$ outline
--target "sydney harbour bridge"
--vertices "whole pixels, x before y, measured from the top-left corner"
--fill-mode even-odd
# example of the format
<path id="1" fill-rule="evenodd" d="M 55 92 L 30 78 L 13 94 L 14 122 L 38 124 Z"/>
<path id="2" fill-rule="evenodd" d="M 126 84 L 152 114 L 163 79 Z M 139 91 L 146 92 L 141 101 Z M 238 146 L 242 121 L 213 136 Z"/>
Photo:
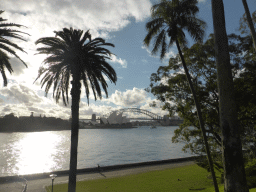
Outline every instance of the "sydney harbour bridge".
<path id="1" fill-rule="evenodd" d="M 114 112 L 119 113 L 131 113 L 144 114 L 142 115 L 147 116 L 147 118 L 139 117 L 127 117 L 131 120 L 161 120 L 165 119 L 163 117 L 149 111 L 143 109 L 135 108 L 124 108 L 122 109 L 117 110 L 113 111 L 112 111 L 102 116 L 106 118 L 109 116 Z M 80 121 L 87 120 L 92 120 L 90 119 L 80 119 Z M 100 119 L 100 117 L 97 117 L 97 119 Z"/>
<path id="2" fill-rule="evenodd" d="M 142 120 L 159 120 L 164 118 L 156 114 L 146 110 L 137 108 L 124 108 L 122 109 L 117 110 L 114 112 L 121 113 L 127 112 L 130 113 L 138 113 L 143 114 L 147 116 L 148 116 L 148 118 L 134 117 L 129 117 L 129 119 L 132 119 L 137 120 L 135 119 Z M 111 112 L 105 115 L 102 116 L 107 117 L 111 114 L 115 111 L 111 111 Z"/>

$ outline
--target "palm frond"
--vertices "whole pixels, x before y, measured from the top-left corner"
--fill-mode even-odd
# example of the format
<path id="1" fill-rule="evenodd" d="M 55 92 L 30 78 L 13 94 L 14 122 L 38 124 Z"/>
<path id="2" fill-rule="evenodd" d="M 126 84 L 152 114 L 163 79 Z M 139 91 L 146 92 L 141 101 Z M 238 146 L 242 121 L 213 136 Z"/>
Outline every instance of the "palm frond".
<path id="1" fill-rule="evenodd" d="M 0 44 L 4 44 L 15 48 L 25 53 L 28 53 L 25 51 L 20 47 L 16 44 L 11 42 L 10 40 L 0 37 Z"/>
<path id="2" fill-rule="evenodd" d="M 4 86 L 7 86 L 7 78 L 5 73 L 4 66 L 2 65 L 0 65 L 0 71 L 4 82 Z"/>
<path id="3" fill-rule="evenodd" d="M 87 100 L 89 105 L 89 100 L 90 88 L 92 89 L 95 100 L 98 98 L 102 98 L 101 87 L 106 92 L 107 84 L 102 74 L 106 74 L 110 81 L 115 83 L 117 79 L 115 70 L 105 61 L 109 59 L 112 53 L 104 46 L 109 46 L 114 47 L 114 45 L 110 43 L 106 43 L 104 39 L 100 38 L 91 39 L 91 36 L 89 30 L 83 34 L 83 30 L 78 30 L 71 28 L 69 29 L 65 28 L 61 31 L 54 31 L 56 35 L 55 37 L 46 37 L 38 39 L 35 43 L 44 45 L 41 47 L 37 48 L 37 54 L 45 54 L 49 55 L 43 61 L 42 65 L 46 66 L 45 68 L 41 67 L 36 80 L 40 79 L 41 87 L 45 87 L 46 95 L 53 85 L 53 96 L 57 102 L 62 95 L 64 105 L 68 104 L 68 98 L 69 82 L 70 76 L 79 80 L 82 81 L 85 88 Z"/>
<path id="4" fill-rule="evenodd" d="M 161 30 L 162 27 L 163 29 L 163 24 L 164 20 L 162 19 L 157 19 L 153 20 L 149 22 L 146 24 L 146 28 L 148 31 L 148 33 L 145 38 L 144 41 L 143 40 L 145 46 L 149 46 L 150 42 L 155 35 Z"/>
<path id="5" fill-rule="evenodd" d="M 5 69 L 7 69 L 11 74 L 13 71 L 13 70 L 9 61 L 10 59 L 5 53 L 11 54 L 17 58 L 27 67 L 26 63 L 17 55 L 15 49 L 16 49 L 22 52 L 26 53 L 26 51 L 24 51 L 24 49 L 19 46 L 11 41 L 11 38 L 18 39 L 23 41 L 27 41 L 26 40 L 22 35 L 28 35 L 30 34 L 17 30 L 12 29 L 9 27 L 25 27 L 25 26 L 13 23 L 1 23 L 7 19 L 3 19 L 1 16 L 0 19 L 0 66 L 1 74 L 3 78 L 4 82 L 4 86 L 6 86 L 8 81 L 5 73 Z M 1 9 L 0 14 L 1 14 L 5 11 L 3 11 Z"/>
<path id="6" fill-rule="evenodd" d="M 5 24 L 7 25 L 1 24 L 0 23 L 0 36 L 3 37 L 8 37 L 19 39 L 23 41 L 26 41 L 26 39 L 24 39 L 22 35 L 18 34 L 20 33 L 24 35 L 25 33 L 25 35 L 29 35 L 30 36 L 29 34 L 18 30 L 13 30 L 9 28 L 1 28 L 2 27 L 7 26 L 12 27 L 10 26 L 14 26 L 16 25 Z"/>
<path id="7" fill-rule="evenodd" d="M 177 40 L 182 48 L 186 47 L 188 42 L 185 35 L 184 31 L 186 30 L 191 36 L 194 40 L 199 41 L 204 38 L 204 30 L 206 27 L 206 23 L 203 21 L 197 18 L 196 14 L 200 11 L 197 6 L 198 0 L 161 0 L 161 2 L 152 6 L 151 11 L 151 20 L 146 24 L 146 28 L 148 32 L 143 42 L 148 47 L 150 43 L 153 38 L 155 39 L 153 46 L 152 54 L 156 54 L 161 46 L 162 51 L 161 52 L 160 59 L 164 59 L 163 58 L 167 49 L 167 45 L 168 44 L 164 43 L 168 36 L 170 40 L 169 41 L 168 48 L 174 44 Z M 166 33 L 163 32 L 163 28 L 166 29 Z"/>
<path id="8" fill-rule="evenodd" d="M 163 30 L 158 34 L 160 35 L 155 36 L 155 41 L 153 46 L 152 55 L 155 55 L 158 51 L 158 50 L 163 42 L 164 41 L 165 41 L 166 32 L 167 31 Z M 162 51 L 164 51 L 163 49 Z"/>

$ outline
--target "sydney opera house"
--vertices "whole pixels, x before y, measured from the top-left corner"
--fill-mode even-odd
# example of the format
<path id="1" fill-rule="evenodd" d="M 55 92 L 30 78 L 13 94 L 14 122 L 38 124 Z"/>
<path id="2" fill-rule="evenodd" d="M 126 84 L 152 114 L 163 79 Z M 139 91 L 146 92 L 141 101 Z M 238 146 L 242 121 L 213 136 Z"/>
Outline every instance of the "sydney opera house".
<path id="1" fill-rule="evenodd" d="M 122 117 L 123 113 L 116 114 L 118 113 L 115 111 L 113 112 L 112 112 L 108 118 L 102 117 L 101 118 L 101 123 L 106 124 L 122 124 L 130 122 L 130 120 L 124 116 L 123 115 Z"/>

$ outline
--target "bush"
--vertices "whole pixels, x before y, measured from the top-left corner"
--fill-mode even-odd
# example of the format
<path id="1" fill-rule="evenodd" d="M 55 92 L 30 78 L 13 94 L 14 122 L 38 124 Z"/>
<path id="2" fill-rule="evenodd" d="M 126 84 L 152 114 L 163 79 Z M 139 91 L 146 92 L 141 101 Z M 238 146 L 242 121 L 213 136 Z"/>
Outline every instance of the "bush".
<path id="1" fill-rule="evenodd" d="M 213 163 L 214 169 L 216 170 L 221 174 L 219 175 L 221 176 L 217 177 L 217 174 L 215 178 L 219 178 L 219 183 L 223 184 L 224 182 L 223 171 L 224 173 L 223 168 L 222 161 L 219 160 L 219 158 L 214 158 L 215 161 Z M 207 157 L 203 156 L 200 157 L 196 159 L 196 164 L 201 167 L 205 169 L 209 172 L 210 172 L 210 168 Z M 208 177 L 210 179 L 212 179 L 211 173 Z"/>
<path id="2" fill-rule="evenodd" d="M 245 169 L 246 174 L 247 178 L 247 183 L 249 188 L 255 188 L 256 186 L 256 159 L 254 159 L 252 160 L 246 164 Z"/>
<path id="3" fill-rule="evenodd" d="M 247 182 L 247 186 L 248 184 L 249 189 L 254 188 L 256 187 L 256 159 L 252 159 L 252 160 L 245 159 L 245 165 L 246 163 L 245 170 Z M 196 159 L 196 164 L 201 167 L 205 169 L 209 172 L 210 172 L 210 169 L 207 158 L 205 157 L 200 157 Z M 224 171 L 223 168 L 222 161 L 214 161 L 214 169 L 219 171 L 221 174 L 219 178 L 219 181 L 220 183 L 224 183 L 224 179 L 223 175 Z M 207 176 L 210 179 L 212 179 L 211 174 Z M 218 178 L 217 175 L 216 177 Z M 215 158 L 214 160 L 216 160 Z"/>

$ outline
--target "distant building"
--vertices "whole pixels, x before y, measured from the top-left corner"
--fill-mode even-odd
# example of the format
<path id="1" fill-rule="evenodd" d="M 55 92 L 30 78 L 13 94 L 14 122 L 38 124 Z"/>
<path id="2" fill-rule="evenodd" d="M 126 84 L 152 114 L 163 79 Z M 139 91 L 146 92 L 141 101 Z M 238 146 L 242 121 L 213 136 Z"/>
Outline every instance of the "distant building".
<path id="1" fill-rule="evenodd" d="M 182 119 L 178 116 L 173 116 L 169 119 L 174 120 L 180 120 Z"/>
<path id="2" fill-rule="evenodd" d="M 121 124 L 130 122 L 130 120 L 124 116 L 123 118 L 122 114 L 124 113 L 121 113 L 117 114 L 117 111 L 113 111 L 115 112 L 112 112 L 108 118 L 102 117 L 101 118 L 101 123 L 104 124 Z"/>
<path id="3" fill-rule="evenodd" d="M 92 114 L 92 120 L 90 121 L 96 122 L 96 114 Z"/>
<path id="4" fill-rule="evenodd" d="M 107 118 L 101 117 L 101 123 L 104 124 L 108 124 L 108 122 Z"/>

